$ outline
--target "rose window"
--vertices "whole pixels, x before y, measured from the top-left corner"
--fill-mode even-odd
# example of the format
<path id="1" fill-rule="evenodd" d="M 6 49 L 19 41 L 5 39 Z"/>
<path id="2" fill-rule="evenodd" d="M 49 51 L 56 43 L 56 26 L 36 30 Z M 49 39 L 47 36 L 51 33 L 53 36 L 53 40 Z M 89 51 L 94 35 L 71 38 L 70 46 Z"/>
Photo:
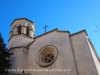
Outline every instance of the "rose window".
<path id="1" fill-rule="evenodd" d="M 57 55 L 58 53 L 56 48 L 52 46 L 47 46 L 45 47 L 41 50 L 40 51 L 38 54 L 37 59 L 37 61 L 40 66 L 44 66 L 45 67 L 50 65 L 53 64 L 53 63 L 57 57 Z"/>

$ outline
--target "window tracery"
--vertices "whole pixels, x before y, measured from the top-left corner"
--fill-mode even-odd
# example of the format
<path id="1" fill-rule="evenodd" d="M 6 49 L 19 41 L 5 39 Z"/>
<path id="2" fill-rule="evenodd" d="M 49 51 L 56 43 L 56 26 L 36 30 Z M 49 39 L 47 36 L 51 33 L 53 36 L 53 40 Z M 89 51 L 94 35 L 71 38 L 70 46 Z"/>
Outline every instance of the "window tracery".
<path id="1" fill-rule="evenodd" d="M 43 67 L 50 66 L 52 63 L 53 65 L 53 63 L 55 60 L 58 54 L 58 53 L 57 49 L 53 46 L 47 46 L 45 47 L 41 50 L 40 51 L 38 54 L 37 59 L 38 64 Z"/>

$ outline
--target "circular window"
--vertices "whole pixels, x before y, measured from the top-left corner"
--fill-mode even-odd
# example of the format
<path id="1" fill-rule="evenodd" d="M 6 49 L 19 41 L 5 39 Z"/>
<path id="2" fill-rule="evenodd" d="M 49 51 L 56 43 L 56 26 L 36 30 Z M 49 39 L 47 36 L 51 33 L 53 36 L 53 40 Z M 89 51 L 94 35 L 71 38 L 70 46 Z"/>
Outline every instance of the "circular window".
<path id="1" fill-rule="evenodd" d="M 57 52 L 58 53 L 56 48 L 53 46 L 47 46 L 45 47 L 41 50 L 39 52 L 37 57 L 37 61 L 40 66 L 46 67 L 51 65 L 55 60 L 57 56 Z"/>

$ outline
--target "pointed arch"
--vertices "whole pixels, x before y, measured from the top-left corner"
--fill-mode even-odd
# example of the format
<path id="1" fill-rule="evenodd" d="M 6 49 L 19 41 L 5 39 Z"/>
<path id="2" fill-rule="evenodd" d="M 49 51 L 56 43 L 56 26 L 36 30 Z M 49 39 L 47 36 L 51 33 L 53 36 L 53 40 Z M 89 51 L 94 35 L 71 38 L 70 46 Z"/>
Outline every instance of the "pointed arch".
<path id="1" fill-rule="evenodd" d="M 21 34 L 21 26 L 19 24 L 18 28 L 17 32 L 19 33 L 17 34 Z"/>

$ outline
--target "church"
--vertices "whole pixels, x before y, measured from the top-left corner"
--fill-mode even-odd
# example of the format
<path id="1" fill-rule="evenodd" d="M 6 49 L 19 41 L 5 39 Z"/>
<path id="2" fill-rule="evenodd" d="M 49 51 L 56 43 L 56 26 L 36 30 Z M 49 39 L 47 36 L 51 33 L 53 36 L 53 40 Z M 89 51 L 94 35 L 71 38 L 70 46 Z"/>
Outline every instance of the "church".
<path id="1" fill-rule="evenodd" d="M 61 31 L 57 29 L 52 30 L 41 35 L 35 37 L 35 30 L 34 22 L 31 21 L 26 18 L 18 18 L 13 21 L 11 25 L 10 36 L 9 40 L 8 41 L 8 48 L 10 53 L 12 53 L 14 54 L 10 56 L 10 64 L 12 64 L 8 70 L 9 71 L 9 75 L 100 75 L 100 60 L 98 56 L 92 43 L 88 37 L 87 39 L 88 34 L 87 34 L 86 30 L 82 30 L 71 35 L 69 31 Z"/>

